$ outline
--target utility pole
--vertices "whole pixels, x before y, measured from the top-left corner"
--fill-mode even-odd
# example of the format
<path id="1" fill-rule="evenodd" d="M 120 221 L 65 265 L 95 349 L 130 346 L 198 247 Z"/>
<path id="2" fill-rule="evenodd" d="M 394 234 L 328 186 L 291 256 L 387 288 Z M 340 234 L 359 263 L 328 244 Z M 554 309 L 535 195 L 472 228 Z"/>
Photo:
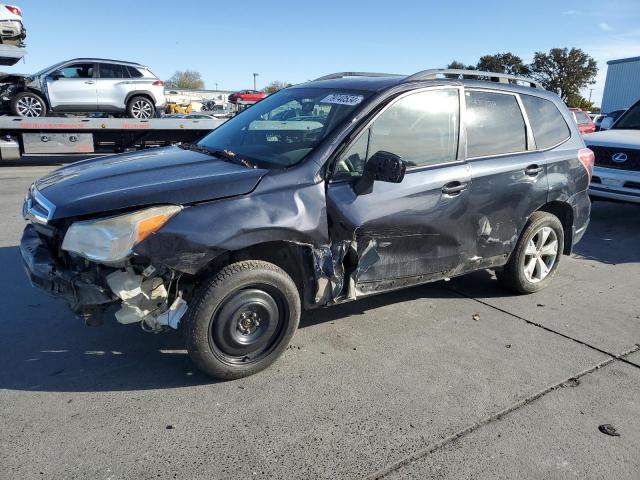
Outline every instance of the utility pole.
<path id="1" fill-rule="evenodd" d="M 592 88 L 590 89 L 589 90 L 589 101 L 591 104 L 592 93 L 594 89 Z"/>
<path id="2" fill-rule="evenodd" d="M 257 90 L 256 85 L 256 77 L 260 74 L 258 73 L 253 73 L 253 89 L 256 90 Z"/>
<path id="3" fill-rule="evenodd" d="M 215 89 L 217 92 L 218 88 L 218 84 L 216 81 L 215 85 Z"/>

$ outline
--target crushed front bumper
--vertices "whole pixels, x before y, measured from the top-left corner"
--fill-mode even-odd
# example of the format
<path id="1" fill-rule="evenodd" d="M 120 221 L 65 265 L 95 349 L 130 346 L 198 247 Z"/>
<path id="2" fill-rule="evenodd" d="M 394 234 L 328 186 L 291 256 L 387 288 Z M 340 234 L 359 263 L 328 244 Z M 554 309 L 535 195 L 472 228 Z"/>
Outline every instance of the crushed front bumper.
<path id="1" fill-rule="evenodd" d="M 20 246 L 21 254 L 26 272 L 32 285 L 44 291 L 49 295 L 66 300 L 73 311 L 80 314 L 84 309 L 114 302 L 115 298 L 110 293 L 108 289 L 90 282 L 85 273 L 72 271 L 64 268 L 57 262 L 32 224 L 28 224 L 24 230 Z"/>

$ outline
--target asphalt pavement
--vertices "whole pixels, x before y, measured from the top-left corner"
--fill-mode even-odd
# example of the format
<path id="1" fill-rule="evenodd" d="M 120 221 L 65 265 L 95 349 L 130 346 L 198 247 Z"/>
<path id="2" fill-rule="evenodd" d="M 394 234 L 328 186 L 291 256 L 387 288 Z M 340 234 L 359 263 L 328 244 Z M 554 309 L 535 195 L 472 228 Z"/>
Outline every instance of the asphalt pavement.
<path id="1" fill-rule="evenodd" d="M 492 274 L 486 271 L 305 314 L 290 347 L 275 365 L 258 375 L 232 382 L 215 382 L 194 370 L 178 334 L 149 335 L 135 325 L 121 326 L 113 320 L 96 329 L 79 323 L 63 304 L 30 287 L 22 268 L 18 247 L 22 227 L 21 203 L 29 183 L 65 160 L 38 158 L 0 168 L 0 478 L 180 479 L 315 478 L 525 478 L 636 479 L 640 478 L 640 206 L 594 202 L 591 226 L 571 257 L 563 257 L 559 274 L 549 289 L 530 296 L 514 295 L 501 289 Z"/>

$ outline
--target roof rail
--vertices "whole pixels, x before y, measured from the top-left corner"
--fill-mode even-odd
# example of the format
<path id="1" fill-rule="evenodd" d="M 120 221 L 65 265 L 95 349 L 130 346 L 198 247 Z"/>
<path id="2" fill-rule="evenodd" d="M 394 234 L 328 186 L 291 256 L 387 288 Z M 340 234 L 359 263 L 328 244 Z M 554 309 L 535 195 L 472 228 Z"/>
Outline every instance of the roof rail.
<path id="1" fill-rule="evenodd" d="M 544 89 L 540 83 L 530 78 L 501 73 L 479 71 L 475 70 L 451 69 L 428 69 L 416 73 L 405 78 L 403 82 L 422 80 L 431 80 L 441 78 L 467 78 L 472 77 L 479 80 L 486 80 L 503 83 L 508 83 L 528 86 L 534 88 Z"/>
<path id="2" fill-rule="evenodd" d="M 378 77 L 399 76 L 403 76 L 398 74 L 385 73 L 365 72 L 337 72 L 320 77 L 313 80 L 314 81 L 328 80 L 333 79 L 337 79 L 347 77 Z"/>

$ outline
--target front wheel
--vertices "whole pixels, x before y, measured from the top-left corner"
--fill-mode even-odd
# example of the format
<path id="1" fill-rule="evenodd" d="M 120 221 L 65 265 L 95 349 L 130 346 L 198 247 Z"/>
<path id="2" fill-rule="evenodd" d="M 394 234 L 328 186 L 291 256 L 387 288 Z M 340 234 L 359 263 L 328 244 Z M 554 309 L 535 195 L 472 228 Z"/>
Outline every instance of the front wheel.
<path id="1" fill-rule="evenodd" d="M 192 360 L 202 371 L 215 378 L 225 380 L 237 379 L 254 374 L 268 367 L 284 352 L 298 325 L 301 311 L 300 298 L 297 287 L 289 275 L 280 268 L 268 262 L 250 260 L 232 264 L 222 269 L 201 287 L 192 301 L 193 305 L 186 323 L 186 337 L 187 349 Z"/>
<path id="2" fill-rule="evenodd" d="M 155 107 L 153 103 L 148 98 L 141 96 L 135 96 L 128 102 L 127 107 L 127 116 L 131 118 L 144 119 L 149 119 L 153 117 L 155 113 Z"/>
<path id="3" fill-rule="evenodd" d="M 501 284 L 511 290 L 521 293 L 533 293 L 543 289 L 548 285 L 557 271 L 564 244 L 564 231 L 561 223 L 557 217 L 547 212 L 535 212 L 531 216 L 508 262 L 502 270 L 496 271 L 496 275 Z"/>
<path id="4" fill-rule="evenodd" d="M 47 105 L 43 98 L 38 94 L 31 92 L 20 92 L 11 99 L 10 108 L 13 115 L 21 117 L 44 117 L 47 113 Z"/>

